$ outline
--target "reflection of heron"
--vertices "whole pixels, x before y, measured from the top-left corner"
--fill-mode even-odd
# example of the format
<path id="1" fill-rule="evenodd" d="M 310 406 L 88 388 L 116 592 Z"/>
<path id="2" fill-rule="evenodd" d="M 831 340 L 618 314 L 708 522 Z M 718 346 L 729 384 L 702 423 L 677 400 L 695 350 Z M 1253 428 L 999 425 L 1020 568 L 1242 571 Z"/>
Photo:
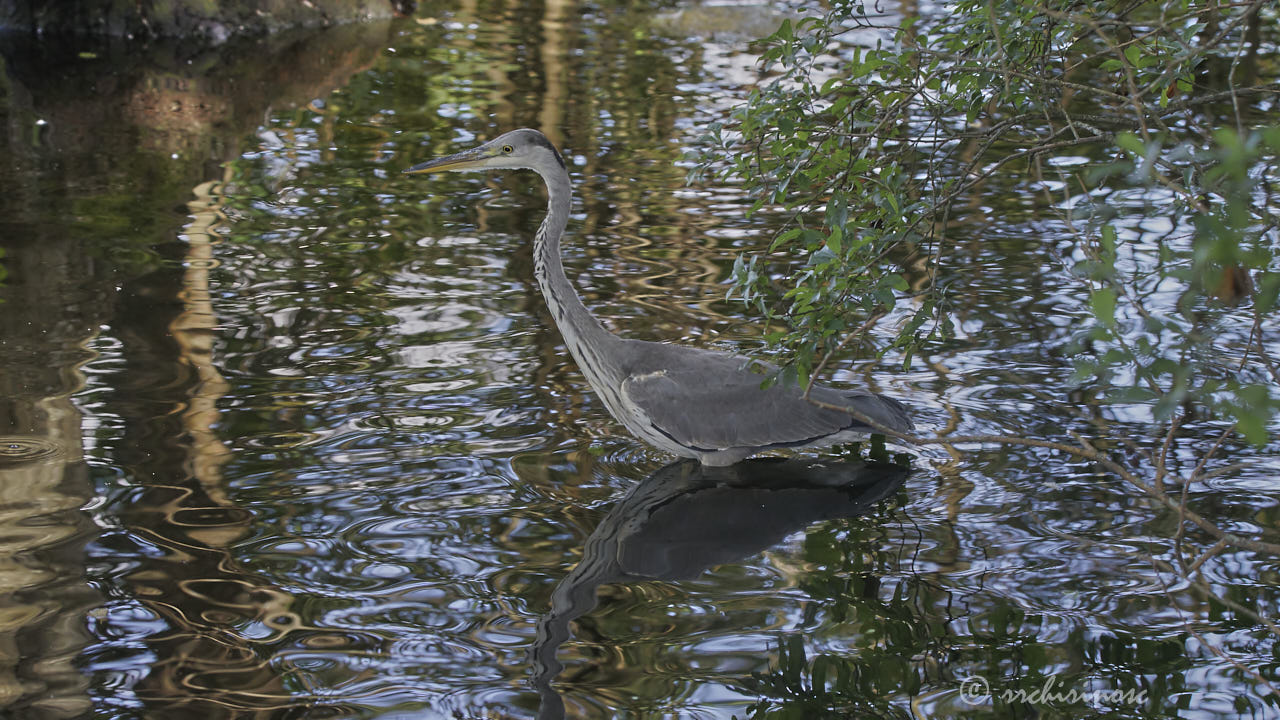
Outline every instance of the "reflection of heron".
<path id="1" fill-rule="evenodd" d="M 838 390 L 814 386 L 808 402 L 797 385 L 778 383 L 762 389 L 762 383 L 776 367 L 713 351 L 660 343 L 619 338 L 605 329 L 583 304 L 566 277 L 559 257 L 559 244 L 571 210 L 571 182 L 560 154 L 540 132 L 528 128 L 509 132 L 478 147 L 411 167 L 409 173 L 498 169 L 533 169 L 544 179 L 549 193 L 548 212 L 534 239 L 535 276 L 568 347 L 582 371 L 611 414 L 637 437 L 659 448 L 713 466 L 729 465 L 762 450 L 831 445 L 872 429 L 851 414 L 830 408 L 847 407 L 890 429 L 906 432 L 914 426 L 900 402 L 866 391 Z"/>
<path id="2" fill-rule="evenodd" d="M 564 701 L 551 685 L 563 667 L 556 656 L 558 648 L 570 637 L 570 623 L 595 608 L 599 585 L 632 581 L 690 579 L 711 567 L 758 553 L 793 532 L 819 520 L 862 515 L 901 486 L 910 471 L 891 464 L 830 463 L 774 458 L 747 461 L 728 468 L 705 468 L 687 460 L 669 464 L 636 486 L 611 510 L 586 540 L 581 561 L 552 591 L 550 610 L 538 621 L 536 639 L 530 653 L 534 668 L 533 684 L 541 697 L 540 720 L 559 720 L 565 716 Z"/>

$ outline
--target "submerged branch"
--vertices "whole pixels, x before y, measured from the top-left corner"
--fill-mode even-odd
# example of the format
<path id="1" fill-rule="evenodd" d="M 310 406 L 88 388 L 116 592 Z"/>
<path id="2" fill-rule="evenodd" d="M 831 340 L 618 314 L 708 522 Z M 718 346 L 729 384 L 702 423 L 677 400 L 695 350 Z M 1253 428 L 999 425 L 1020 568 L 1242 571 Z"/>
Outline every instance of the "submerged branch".
<path id="1" fill-rule="evenodd" d="M 896 431 L 851 408 L 807 398 L 815 406 L 847 413 L 876 432 L 916 445 L 942 445 L 953 449 L 960 444 L 994 444 L 1045 448 L 1097 463 L 1202 530 L 1212 537 L 1229 545 L 1257 552 L 1280 556 L 1280 544 L 1250 539 L 1223 530 L 1213 523 L 1191 510 L 1157 486 L 1141 479 L 1131 470 L 1100 451 L 1085 439 L 1077 436 L 1078 446 L 1054 441 L 1006 435 L 990 434 L 927 437 Z M 1191 482 L 1189 477 L 1182 482 Z"/>

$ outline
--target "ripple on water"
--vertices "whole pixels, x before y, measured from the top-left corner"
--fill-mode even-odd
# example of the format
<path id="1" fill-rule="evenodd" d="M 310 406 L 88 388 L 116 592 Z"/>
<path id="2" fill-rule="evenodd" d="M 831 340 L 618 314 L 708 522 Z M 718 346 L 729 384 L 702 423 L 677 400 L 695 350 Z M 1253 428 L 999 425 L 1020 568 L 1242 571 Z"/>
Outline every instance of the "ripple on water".
<path id="1" fill-rule="evenodd" d="M 449 533 L 460 531 L 460 524 L 443 521 L 427 522 L 419 518 L 396 518 L 370 521 L 374 526 L 354 526 L 347 529 L 346 533 L 360 552 L 377 557 L 393 557 L 411 560 L 431 557 L 441 539 L 450 536 L 439 531 L 452 527 Z"/>
<path id="2" fill-rule="evenodd" d="M 55 461 L 65 455 L 65 448 L 59 443 L 39 437 L 23 435 L 0 435 L 0 467 L 13 466 L 29 463 Z"/>
<path id="3" fill-rule="evenodd" d="M 299 448 L 318 441 L 323 435 L 317 432 L 286 431 L 284 432 L 272 432 L 262 433 L 244 438 L 243 442 L 245 447 L 278 450 Z"/>
<path id="4" fill-rule="evenodd" d="M 464 529 L 464 522 L 437 515 L 407 516 L 396 515 L 388 517 L 380 517 L 354 523 L 347 528 L 344 534 L 359 541 L 358 547 L 370 549 L 378 553 L 394 554 L 398 557 L 414 557 L 406 553 L 414 541 L 446 542 L 457 539 Z M 429 553 L 431 548 L 423 548 Z"/>
<path id="5" fill-rule="evenodd" d="M 374 633 L 358 632 L 349 629 L 342 631 L 310 628 L 300 634 L 295 641 L 304 648 L 317 651 L 335 652 L 342 651 L 364 651 L 378 648 L 384 643 L 383 638 Z"/>
<path id="6" fill-rule="evenodd" d="M 405 564 L 382 561 L 371 561 L 360 563 L 354 563 L 348 566 L 354 574 L 367 579 L 379 581 L 383 583 L 407 579 L 414 576 L 415 568 Z"/>
<path id="7" fill-rule="evenodd" d="M 401 635 L 392 640 L 389 651 L 390 655 L 407 663 L 429 664 L 443 662 L 458 662 L 484 664 L 491 663 L 494 657 L 488 648 L 476 643 L 461 642 L 449 636 L 420 634 L 416 632 L 408 636 Z"/>
<path id="8" fill-rule="evenodd" d="M 328 557 L 333 555 L 335 545 L 339 542 L 337 538 L 322 538 L 280 537 L 261 542 L 255 547 L 255 555 L 263 556 L 278 555 L 290 555 L 300 557 Z"/>
<path id="9" fill-rule="evenodd" d="M 386 601 L 366 601 L 356 605 L 339 609 L 332 609 L 324 613 L 320 624 L 329 627 L 387 635 L 392 637 L 402 635 L 411 628 L 414 635 L 464 634 L 474 620 L 450 605 L 441 607 L 426 605 L 418 602 Z"/>
<path id="10" fill-rule="evenodd" d="M 351 419 L 351 425 L 356 428 L 365 429 L 388 430 L 403 428 L 421 429 L 426 428 L 438 429 L 449 428 L 463 423 L 464 421 L 460 414 L 447 412 L 444 408 L 433 409 L 429 414 L 420 410 L 407 409 L 394 411 L 388 408 L 376 413 L 372 413 Z"/>

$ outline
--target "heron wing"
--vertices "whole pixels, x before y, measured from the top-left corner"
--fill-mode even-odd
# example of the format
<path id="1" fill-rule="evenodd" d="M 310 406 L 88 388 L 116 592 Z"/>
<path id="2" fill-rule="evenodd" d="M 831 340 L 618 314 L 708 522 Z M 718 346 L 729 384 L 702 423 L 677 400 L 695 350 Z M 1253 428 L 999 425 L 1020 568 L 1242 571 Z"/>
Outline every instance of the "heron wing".
<path id="1" fill-rule="evenodd" d="M 870 429 L 850 414 L 819 406 L 803 398 L 803 390 L 795 384 L 776 383 L 766 388 L 760 387 L 776 367 L 717 352 L 657 343 L 630 341 L 629 356 L 633 359 L 620 389 L 629 402 L 642 411 L 656 430 L 687 447 L 703 451 L 807 445 L 843 431 Z M 891 428 L 904 431 L 913 428 L 904 408 L 896 401 L 865 391 L 844 391 L 815 386 L 809 397 L 824 404 L 850 407 Z"/>

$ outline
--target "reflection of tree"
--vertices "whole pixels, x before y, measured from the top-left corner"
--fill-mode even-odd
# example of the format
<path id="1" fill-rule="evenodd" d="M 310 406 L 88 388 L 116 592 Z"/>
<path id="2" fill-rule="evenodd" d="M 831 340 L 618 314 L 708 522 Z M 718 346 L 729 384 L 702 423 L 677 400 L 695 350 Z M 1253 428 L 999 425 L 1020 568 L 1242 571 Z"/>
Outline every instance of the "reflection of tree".
<path id="1" fill-rule="evenodd" d="M 226 498 L 220 469 L 231 456 L 211 426 L 218 416 L 215 403 L 229 388 L 212 361 L 211 348 L 216 322 L 209 296 L 210 249 L 219 220 L 218 184 L 206 183 L 197 188 L 185 234 L 187 251 L 182 272 L 161 271 L 127 283 L 114 327 L 124 343 L 126 366 L 116 384 L 123 391 L 117 406 L 125 421 L 124 465 L 133 468 L 139 485 L 118 516 L 130 533 L 120 541 L 131 544 L 133 569 L 124 576 L 124 590 L 167 628 L 144 639 L 155 659 L 146 675 L 131 690 L 154 717 L 168 717 L 180 708 L 199 709 L 202 717 L 249 717 L 295 703 L 261 647 L 299 624 L 289 609 L 291 597 L 240 569 L 228 549 L 248 532 L 252 516 Z M 260 627 L 252 641 L 240 632 L 247 624 Z"/>
<path id="2" fill-rule="evenodd" d="M 869 512 L 875 504 L 893 494 L 906 478 L 909 470 L 895 465 L 762 459 L 723 468 L 707 468 L 689 460 L 667 465 L 639 484 L 610 510 L 585 543 L 582 560 L 553 590 L 550 610 L 540 619 L 533 649 L 534 683 L 543 701 L 538 718 L 562 718 L 565 713 L 564 700 L 551 684 L 563 669 L 556 652 L 570 638 L 570 624 L 597 607 L 597 590 L 601 585 L 643 581 L 692 579 L 711 566 L 733 562 L 775 544 L 788 534 L 820 520 L 852 517 Z"/>
<path id="3" fill-rule="evenodd" d="M 894 542 L 888 539 L 875 552 L 867 552 L 867 540 L 859 534 L 847 536 L 837 527 L 824 527 L 808 534 L 805 544 L 806 559 L 821 558 L 820 566 L 802 576 L 799 584 L 813 601 L 822 629 L 811 634 L 782 633 L 777 637 L 776 655 L 766 672 L 755 672 L 735 683 L 743 692 L 760 698 L 751 708 L 751 718 L 897 717 L 896 705 L 919 694 L 922 687 L 953 681 L 945 669 L 955 652 L 956 641 L 949 626 L 965 608 L 953 606 L 953 593 L 928 577 L 904 573 L 899 553 L 884 550 Z M 895 577 L 896 585 L 885 587 L 884 577 Z M 829 645 L 826 628 L 836 628 Z M 908 555 L 919 548 L 903 545 Z"/>
<path id="4" fill-rule="evenodd" d="M 6 271 L 0 327 L 0 548 L 0 706 L 34 719 L 81 716 L 100 692 L 99 704 L 144 704 L 148 718 L 278 716 L 276 709 L 308 702 L 269 661 L 271 644 L 301 624 L 291 612 L 292 597 L 239 568 L 229 548 L 249 531 L 251 515 L 228 500 L 220 470 L 231 455 L 219 438 L 217 401 L 230 389 L 212 358 L 217 326 L 208 284 L 223 204 L 218 165 L 239 154 L 240 137 L 256 126 L 265 111 L 321 96 L 370 63 L 385 42 L 387 25 L 358 25 L 318 34 L 282 34 L 207 51 L 161 42 L 144 51 L 81 38 L 69 46 L 8 36 L 3 41 L 10 131 L 0 136 L 0 154 L 14 183 L 0 199 Z M 105 482 L 97 511 L 106 529 L 86 553 L 85 541 L 99 530 L 81 510 L 93 495 L 82 458 L 81 437 L 94 437 L 97 450 L 128 475 Z M 94 419 L 88 423 L 70 395 L 82 389 L 86 346 L 108 322 L 120 351 L 92 376 Z M 145 671 L 108 690 L 90 688 L 93 679 L 117 674 L 123 657 Z M 171 210 L 197 186 L 182 244 L 173 240 L 179 216 Z M 85 584 L 86 573 L 103 593 Z"/>
<path id="5" fill-rule="evenodd" d="M 264 35 L 292 27 L 314 27 L 389 18 L 394 14 L 412 11 L 414 0 L 307 0 L 301 3 L 275 0 L 225 0 L 215 3 L 192 0 L 176 0 L 160 3 L 127 3 L 57 0 L 33 0 L 0 6 L 0 20 L 7 30 L 42 37 L 68 35 L 79 37 L 100 34 L 140 41 L 157 38 L 181 38 L 184 43 L 219 45 L 235 34 Z"/>
<path id="6" fill-rule="evenodd" d="M 91 641 L 84 622 L 85 614 L 102 600 L 99 592 L 85 583 L 85 546 L 97 535 L 97 528 L 81 509 L 93 495 L 84 449 L 85 418 L 71 397 L 84 386 L 83 364 L 89 357 L 83 347 L 93 339 L 106 315 L 100 297 L 110 289 L 110 278 L 62 232 L 34 231 L 8 236 L 5 261 L 12 273 L 0 290 L 0 462 L 0 715 L 40 720 L 78 717 L 89 708 L 88 681 L 75 665 L 76 657 Z"/>
<path id="7" fill-rule="evenodd" d="M 167 211 L 182 201 L 190 188 L 220 173 L 219 164 L 238 155 L 240 138 L 251 133 L 267 109 L 303 105 L 341 85 L 346 78 L 369 65 L 387 38 L 388 24 L 349 25 L 320 33 L 279 33 L 260 40 L 233 42 L 215 49 L 198 49 L 188 44 L 159 42 L 140 52 L 117 41 L 6 35 L 0 45 L 11 90 L 9 132 L 0 138 L 0 158 L 18 181 L 0 197 L 0 215 L 5 223 L 62 223 L 74 215 L 73 234 L 130 271 L 152 264 L 157 259 L 146 250 L 154 243 L 170 242 L 177 218 Z"/>

